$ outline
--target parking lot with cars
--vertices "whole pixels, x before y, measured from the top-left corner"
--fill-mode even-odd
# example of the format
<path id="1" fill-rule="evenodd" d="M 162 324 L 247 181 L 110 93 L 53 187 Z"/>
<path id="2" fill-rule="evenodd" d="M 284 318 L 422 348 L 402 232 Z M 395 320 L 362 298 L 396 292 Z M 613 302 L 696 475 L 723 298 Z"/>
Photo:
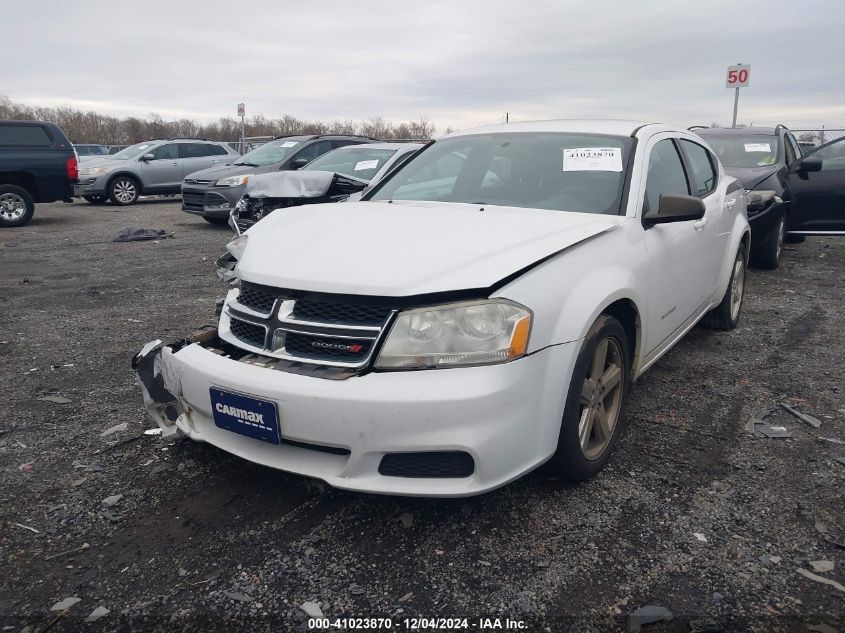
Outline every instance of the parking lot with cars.
<path id="1" fill-rule="evenodd" d="M 649 631 L 782 630 L 841 630 L 845 548 L 845 416 L 842 375 L 845 242 L 823 236 L 784 246 L 777 271 L 749 270 L 741 322 L 727 333 L 696 327 L 639 379 L 632 390 L 625 435 L 603 471 L 586 483 L 568 483 L 543 468 L 483 497 L 438 500 L 375 496 L 332 489 L 319 482 L 255 465 L 204 443 L 162 441 L 144 412 L 129 357 L 151 339 L 173 341 L 217 320 L 214 307 L 227 288 L 213 276 L 214 261 L 232 234 L 184 213 L 178 200 L 143 200 L 130 207 L 58 203 L 40 205 L 30 225 L 0 234 L 0 307 L 6 324 L 0 342 L 4 388 L 0 393 L 0 566 L 0 624 L 19 630 L 75 631 L 97 606 L 111 613 L 85 630 L 232 630 L 276 631 L 320 613 L 329 618 L 374 614 L 397 622 L 422 617 L 508 618 L 548 630 L 624 630 L 626 618 L 645 605 L 667 608 L 675 619 L 649 626 Z M 159 227 L 174 234 L 170 239 L 130 243 L 110 241 L 126 225 Z M 81 601 L 59 618 L 49 608 L 70 597 Z M 817 429 L 780 407 L 783 403 L 821 422 Z M 761 435 L 756 415 L 774 438 Z"/>

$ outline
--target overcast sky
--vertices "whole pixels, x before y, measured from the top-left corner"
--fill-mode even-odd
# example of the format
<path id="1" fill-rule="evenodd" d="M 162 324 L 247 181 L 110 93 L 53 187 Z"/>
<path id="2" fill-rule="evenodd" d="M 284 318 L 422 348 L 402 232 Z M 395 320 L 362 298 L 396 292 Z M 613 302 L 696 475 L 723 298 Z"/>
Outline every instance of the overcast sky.
<path id="1" fill-rule="evenodd" d="M 32 105 L 71 105 L 113 114 L 207 119 L 236 114 L 236 103 L 246 101 L 248 115 L 260 113 L 272 118 L 287 114 L 310 119 L 362 119 L 379 116 L 396 121 L 426 116 L 440 128 L 463 128 L 502 120 L 506 110 L 514 120 L 577 117 L 636 118 L 687 125 L 715 121 L 730 124 L 734 92 L 725 88 L 726 66 L 739 62 L 752 65 L 751 87 L 741 90 L 739 120 L 764 124 L 784 122 L 794 127 L 817 124 L 845 126 L 845 1 L 797 0 L 682 2 L 675 0 L 613 1 L 499 0 L 283 1 L 198 2 L 185 0 L 13 2 L 0 1 L 4 33 L 0 39 L 0 94 Z"/>

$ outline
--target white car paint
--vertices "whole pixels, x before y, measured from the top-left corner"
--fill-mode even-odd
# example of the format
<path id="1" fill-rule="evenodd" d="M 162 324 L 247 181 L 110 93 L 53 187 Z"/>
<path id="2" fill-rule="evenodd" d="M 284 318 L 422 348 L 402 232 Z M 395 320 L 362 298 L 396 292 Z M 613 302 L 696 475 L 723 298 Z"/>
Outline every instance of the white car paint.
<path id="1" fill-rule="evenodd" d="M 168 418 L 166 403 L 151 396 L 150 379 L 141 382 L 146 406 L 166 437 L 186 436 L 271 467 L 319 478 L 339 488 L 391 494 L 451 496 L 478 494 L 501 486 L 543 463 L 554 453 L 573 367 L 588 329 L 609 305 L 622 299 L 634 304 L 637 314 L 632 376 L 639 376 L 711 309 L 719 304 L 728 286 L 737 249 L 749 233 L 743 191 L 719 164 L 717 190 L 706 198 L 704 221 L 661 224 L 645 229 L 641 221 L 649 154 L 655 144 L 665 138 L 700 140 L 695 134 L 661 125 L 616 121 L 553 121 L 487 127 L 451 135 L 498 132 L 564 131 L 633 136 L 636 140 L 624 215 L 605 215 L 466 204 L 419 202 L 367 202 L 294 208 L 263 220 L 260 231 L 248 231 L 249 243 L 235 270 L 242 281 L 304 292 L 394 298 L 433 295 L 430 304 L 444 303 L 441 292 L 451 297 L 468 290 L 517 302 L 533 312 L 527 356 L 503 364 L 438 370 L 368 372 L 337 381 L 273 368 L 272 353 L 236 360 L 199 344 L 147 347 L 135 360 L 147 362 L 178 405 Z M 218 428 L 211 417 L 210 386 L 275 402 L 284 439 L 349 450 L 349 455 L 329 454 L 297 446 L 268 444 Z M 380 475 L 379 462 L 387 453 L 462 450 L 474 457 L 475 471 L 468 477 L 424 479 Z M 236 347 L 259 352 L 232 334 L 228 312 L 240 291 L 230 291 L 218 328 L 219 338 Z"/>

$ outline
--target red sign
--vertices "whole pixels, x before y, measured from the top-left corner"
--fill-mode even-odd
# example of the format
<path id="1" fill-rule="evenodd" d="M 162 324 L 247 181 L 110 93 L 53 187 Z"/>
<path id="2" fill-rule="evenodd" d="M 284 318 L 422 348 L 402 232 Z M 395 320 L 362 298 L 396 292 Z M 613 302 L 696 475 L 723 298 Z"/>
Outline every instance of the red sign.
<path id="1" fill-rule="evenodd" d="M 728 67 L 726 81 L 726 87 L 729 88 L 748 87 L 750 79 L 750 65 L 737 65 Z"/>

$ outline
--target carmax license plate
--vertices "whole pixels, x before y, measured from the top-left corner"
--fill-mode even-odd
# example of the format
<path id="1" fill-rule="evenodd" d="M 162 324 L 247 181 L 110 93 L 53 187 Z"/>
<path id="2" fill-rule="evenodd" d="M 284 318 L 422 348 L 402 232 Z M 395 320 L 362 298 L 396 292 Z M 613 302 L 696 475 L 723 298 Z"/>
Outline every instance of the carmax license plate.
<path id="1" fill-rule="evenodd" d="M 210 390 L 213 418 L 217 427 L 252 438 L 278 445 L 280 440 L 277 410 L 275 403 L 251 397 L 233 393 L 212 387 Z"/>

